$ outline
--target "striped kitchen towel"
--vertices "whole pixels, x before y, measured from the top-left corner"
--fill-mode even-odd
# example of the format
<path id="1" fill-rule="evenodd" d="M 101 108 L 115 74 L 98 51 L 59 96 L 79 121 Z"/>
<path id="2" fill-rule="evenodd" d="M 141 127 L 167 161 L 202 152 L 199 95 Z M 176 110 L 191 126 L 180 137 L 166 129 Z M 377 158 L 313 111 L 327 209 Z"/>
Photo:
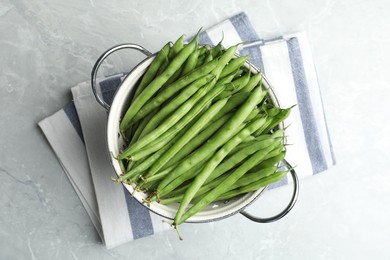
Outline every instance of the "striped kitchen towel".
<path id="1" fill-rule="evenodd" d="M 128 194 L 122 186 L 109 180 L 115 175 L 106 150 L 105 135 L 107 119 L 106 111 L 95 101 L 88 81 L 72 88 L 73 102 L 54 114 L 42 120 L 39 124 L 58 158 L 81 201 L 107 248 L 112 248 L 129 241 L 169 229 L 168 225 L 162 223 L 162 219 L 139 204 Z M 315 70 L 307 37 L 303 32 L 268 40 L 260 39 L 245 14 L 241 13 L 203 32 L 200 37 L 201 42 L 207 44 L 215 44 L 219 42 L 223 32 L 225 48 L 240 42 L 246 42 L 238 52 L 242 55 L 251 54 L 250 59 L 252 63 L 263 71 L 275 90 L 282 108 L 297 105 L 286 123 L 289 127 L 287 131 L 289 145 L 286 159 L 293 165 L 297 165 L 297 175 L 301 178 L 322 172 L 335 163 L 333 152 L 328 132 Z M 107 78 L 100 82 L 103 97 L 107 103 L 111 102 L 115 91 L 124 75 L 118 75 Z M 289 183 L 287 177 L 270 188 Z"/>

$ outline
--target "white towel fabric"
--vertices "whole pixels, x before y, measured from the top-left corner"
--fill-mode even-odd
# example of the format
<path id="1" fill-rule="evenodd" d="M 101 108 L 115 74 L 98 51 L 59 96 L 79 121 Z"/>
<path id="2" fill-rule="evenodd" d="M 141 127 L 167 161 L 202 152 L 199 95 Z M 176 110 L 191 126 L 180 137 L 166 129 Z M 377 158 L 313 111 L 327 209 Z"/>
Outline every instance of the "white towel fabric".
<path id="1" fill-rule="evenodd" d="M 42 120 L 39 124 L 93 223 L 107 248 L 112 248 L 126 242 L 169 229 L 168 225 L 161 222 L 162 218 L 150 212 L 131 197 L 122 186 L 110 181 L 115 174 L 110 164 L 105 141 L 107 117 L 106 111 L 97 104 L 88 81 L 72 88 L 73 102 L 54 114 Z M 323 171 L 335 163 L 333 152 L 327 128 L 316 74 L 308 40 L 304 32 L 293 34 L 270 40 L 261 40 L 243 12 L 203 32 L 200 36 L 200 42 L 207 44 L 217 44 L 224 33 L 224 47 L 241 42 L 247 43 L 239 51 L 241 55 L 251 54 L 250 61 L 263 71 L 276 91 L 281 106 L 285 108 L 297 104 L 286 123 L 289 127 L 287 131 L 289 145 L 286 159 L 293 165 L 298 165 L 296 171 L 300 179 Z M 111 103 L 116 88 L 120 85 L 123 75 L 117 75 L 103 80 L 99 83 L 106 103 Z M 288 183 L 288 177 L 270 187 L 273 188 Z"/>

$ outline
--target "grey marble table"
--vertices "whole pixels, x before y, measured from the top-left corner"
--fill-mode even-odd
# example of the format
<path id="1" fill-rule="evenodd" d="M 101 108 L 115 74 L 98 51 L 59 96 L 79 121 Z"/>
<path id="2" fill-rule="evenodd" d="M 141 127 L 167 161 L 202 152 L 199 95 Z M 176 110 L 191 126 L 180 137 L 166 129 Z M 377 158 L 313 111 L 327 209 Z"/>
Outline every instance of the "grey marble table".
<path id="1" fill-rule="evenodd" d="M 0 0 L 0 134 L 0 259 L 156 259 L 255 259 L 390 259 L 390 177 L 387 164 L 390 160 L 389 86 L 390 52 L 390 2 L 385 0 L 363 1 L 342 0 L 252 1 L 248 0 L 238 1 L 169 1 L 33 0 Z M 180 242 L 173 231 L 134 241 L 111 250 L 105 249 L 78 198 L 38 126 L 37 122 L 64 106 L 71 98 L 69 88 L 79 82 L 87 80 L 94 62 L 103 50 L 121 42 L 136 42 L 156 52 L 164 43 L 184 33 L 214 24 L 241 11 L 245 11 L 262 37 L 270 37 L 301 30 L 307 31 L 313 52 L 329 127 L 338 163 L 327 172 L 302 181 L 299 201 L 294 209 L 286 218 L 271 224 L 254 224 L 237 215 L 215 223 L 183 226 L 182 233 L 186 233 L 186 239 Z M 262 200 L 262 215 L 272 214 L 284 206 L 279 202 L 290 195 L 291 187 L 283 187 L 265 194 Z M 115 68 L 121 70 L 121 61 L 117 61 Z M 115 69 L 107 65 L 107 72 Z M 261 210 L 255 206 L 251 210 Z"/>

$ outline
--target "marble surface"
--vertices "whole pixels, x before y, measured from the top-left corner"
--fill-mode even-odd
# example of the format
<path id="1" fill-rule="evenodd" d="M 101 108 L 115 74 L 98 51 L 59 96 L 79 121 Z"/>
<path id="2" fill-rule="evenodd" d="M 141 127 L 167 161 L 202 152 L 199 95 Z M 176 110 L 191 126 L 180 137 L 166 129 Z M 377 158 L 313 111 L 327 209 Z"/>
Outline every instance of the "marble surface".
<path id="1" fill-rule="evenodd" d="M 388 168 L 390 139 L 388 71 L 390 67 L 390 2 L 386 0 L 360 1 L 345 0 L 311 1 L 261 0 L 224 1 L 220 0 L 200 1 L 169 1 L 33 0 L 0 0 L 0 117 L 2 125 L 0 131 L 0 259 L 156 259 L 256 259 L 390 259 L 390 177 Z M 190 33 L 202 26 L 212 25 L 240 11 L 245 11 L 263 38 L 301 30 L 307 30 L 316 64 L 325 110 L 338 164 L 326 173 L 302 180 L 299 200 L 292 212 L 285 218 L 273 224 L 254 224 L 239 215 L 211 224 L 183 225 L 181 232 L 185 235 L 185 241 L 179 241 L 174 231 L 135 241 L 111 250 L 105 249 L 79 200 L 36 123 L 63 106 L 71 99 L 69 88 L 79 82 L 87 80 L 94 62 L 102 51 L 118 43 L 136 42 L 155 52 L 167 41 L 174 39 L 183 33 Z M 280 202 L 289 197 L 292 187 L 283 187 L 266 194 L 251 210 L 265 216 L 281 209 L 284 205 Z M 120 69 L 128 62 L 119 60 L 105 66 L 108 73 Z"/>

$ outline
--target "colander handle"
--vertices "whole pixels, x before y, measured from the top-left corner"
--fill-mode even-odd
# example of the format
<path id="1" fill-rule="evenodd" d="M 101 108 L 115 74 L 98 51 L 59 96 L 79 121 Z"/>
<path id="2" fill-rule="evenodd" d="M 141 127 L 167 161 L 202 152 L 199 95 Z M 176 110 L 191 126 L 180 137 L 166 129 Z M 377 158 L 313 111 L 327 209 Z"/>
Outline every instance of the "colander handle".
<path id="1" fill-rule="evenodd" d="M 97 89 L 97 85 L 96 80 L 98 69 L 105 59 L 113 53 L 119 50 L 124 49 L 131 49 L 136 50 L 146 55 L 146 56 L 150 56 L 153 54 L 148 51 L 148 50 L 141 46 L 136 44 L 128 43 L 123 43 L 125 44 L 120 44 L 113 47 L 104 52 L 97 60 L 93 67 L 91 74 L 91 84 L 93 93 L 98 103 L 108 111 L 109 111 L 110 107 L 110 105 L 106 103 L 102 97 L 98 94 Z"/>
<path id="2" fill-rule="evenodd" d="M 243 210 L 240 213 L 247 218 L 255 222 L 262 223 L 268 223 L 276 221 L 284 217 L 294 206 L 297 200 L 298 195 L 299 191 L 299 183 L 297 175 L 295 171 L 291 166 L 286 160 L 283 160 L 284 164 L 289 168 L 291 169 L 290 173 L 292 177 L 294 186 L 293 195 L 289 203 L 285 209 L 281 212 L 278 214 L 271 217 L 265 218 L 256 217 Z"/>

